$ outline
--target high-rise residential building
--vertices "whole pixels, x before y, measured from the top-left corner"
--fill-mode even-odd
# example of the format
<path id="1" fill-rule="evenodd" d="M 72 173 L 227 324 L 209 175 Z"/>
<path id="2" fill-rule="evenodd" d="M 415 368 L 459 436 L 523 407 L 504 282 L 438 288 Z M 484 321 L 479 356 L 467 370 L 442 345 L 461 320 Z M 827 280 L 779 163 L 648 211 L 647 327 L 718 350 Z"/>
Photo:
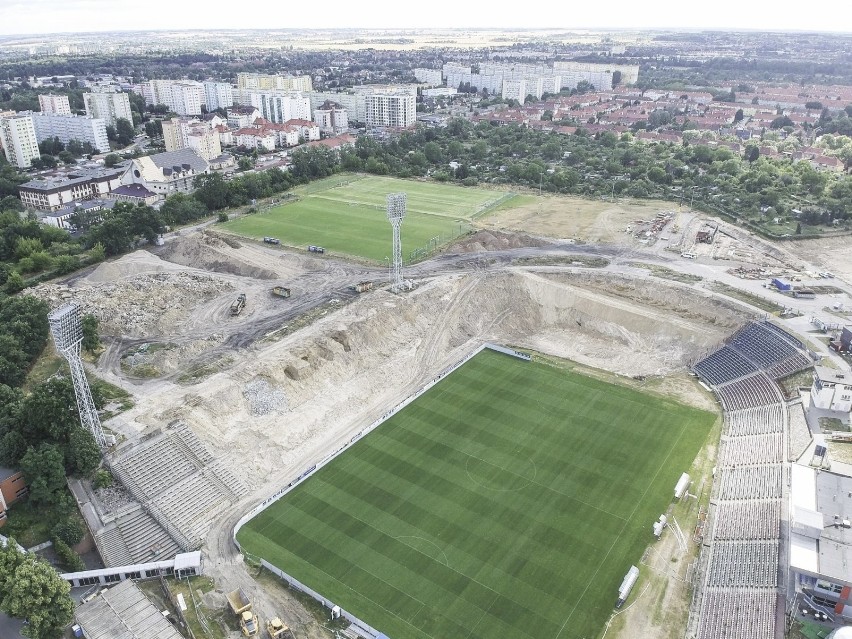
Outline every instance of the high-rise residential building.
<path id="1" fill-rule="evenodd" d="M 525 80 L 521 79 L 522 80 L 504 80 L 503 84 L 501 97 L 505 100 L 517 100 L 522 106 L 525 102 L 527 94 L 527 86 Z"/>
<path id="2" fill-rule="evenodd" d="M 330 101 L 340 105 L 346 110 L 349 121 L 363 123 L 366 117 L 365 96 L 363 93 L 356 93 L 350 90 L 338 92 L 311 92 L 306 95 L 310 100 L 312 109 L 320 108 L 325 102 Z"/>
<path id="3" fill-rule="evenodd" d="M 39 102 L 39 107 L 41 112 L 46 114 L 65 115 L 71 115 L 69 100 L 68 95 L 41 94 L 38 96 Z"/>
<path id="4" fill-rule="evenodd" d="M 6 159 L 13 165 L 19 168 L 27 168 L 31 166 L 31 161 L 40 157 L 37 138 L 32 116 L 26 114 L 0 115 L 0 138 Z"/>
<path id="5" fill-rule="evenodd" d="M 208 161 L 221 155 L 221 144 L 219 132 L 210 127 L 208 123 L 193 119 L 174 118 L 162 121 L 164 143 L 167 152 L 176 151 L 187 148 L 193 149 L 199 156 Z"/>
<path id="6" fill-rule="evenodd" d="M 395 94 L 391 93 L 374 93 L 365 95 L 365 124 L 369 127 L 385 127 L 406 128 L 413 125 L 416 119 L 416 97 L 408 92 Z"/>
<path id="7" fill-rule="evenodd" d="M 271 122 L 280 124 L 292 119 L 311 119 L 311 113 L 310 100 L 299 93 L 290 93 L 279 91 L 254 91 L 243 94 L 244 103 L 256 107 L 263 118 Z"/>
<path id="8" fill-rule="evenodd" d="M 83 93 L 84 104 L 86 111 L 86 115 L 95 118 L 99 118 L 105 120 L 108 125 L 115 125 L 117 119 L 122 118 L 127 120 L 132 124 L 133 121 L 129 99 L 127 93 L 109 92 Z"/>
<path id="9" fill-rule="evenodd" d="M 266 91 L 270 90 L 277 91 L 302 92 L 308 92 L 313 90 L 312 84 L 312 80 L 310 76 L 288 76 L 248 73 L 239 73 L 237 76 L 237 88 L 241 91 L 247 90 L 252 91 Z"/>
<path id="10" fill-rule="evenodd" d="M 206 107 L 209 112 L 220 108 L 226 109 L 234 104 L 234 95 L 233 88 L 229 83 L 208 81 L 203 83 L 205 94 Z"/>
<path id="11" fill-rule="evenodd" d="M 70 140 L 76 140 L 80 142 L 88 142 L 98 151 L 102 153 L 108 152 L 110 148 L 106 130 L 106 123 L 104 119 L 69 115 L 50 115 L 35 113 L 31 115 L 38 143 L 53 138 L 58 138 L 63 144 L 67 144 Z"/>
<path id="12" fill-rule="evenodd" d="M 441 69 L 417 68 L 413 69 L 414 75 L 418 82 L 428 84 L 434 86 L 439 86 L 443 84 L 443 79 Z"/>
<path id="13" fill-rule="evenodd" d="M 152 80 L 142 87 L 142 93 L 148 104 L 162 104 L 178 115 L 200 115 L 202 111 L 201 106 L 206 104 L 206 96 L 204 86 L 198 82 L 187 80 Z"/>
<path id="14" fill-rule="evenodd" d="M 340 105 L 330 101 L 327 101 L 314 110 L 314 120 L 317 124 L 322 132 L 334 135 L 345 132 L 349 128 L 347 111 Z"/>

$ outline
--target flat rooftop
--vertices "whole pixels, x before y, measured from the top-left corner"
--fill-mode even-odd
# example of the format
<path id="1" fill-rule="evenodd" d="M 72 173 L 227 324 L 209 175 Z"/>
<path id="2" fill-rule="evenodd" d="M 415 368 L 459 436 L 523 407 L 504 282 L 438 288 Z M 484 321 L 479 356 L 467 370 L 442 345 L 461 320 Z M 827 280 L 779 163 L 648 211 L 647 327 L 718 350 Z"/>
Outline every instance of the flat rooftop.
<path id="1" fill-rule="evenodd" d="M 822 366 L 816 365 L 815 364 L 814 369 L 819 379 L 824 382 L 844 384 L 852 386 L 852 372 L 848 371 L 841 371 Z"/>
<path id="2" fill-rule="evenodd" d="M 88 639 L 183 639 L 181 635 L 136 585 L 132 580 L 125 580 L 105 590 L 93 600 L 79 607 L 75 614 L 77 622 L 83 629 Z"/>

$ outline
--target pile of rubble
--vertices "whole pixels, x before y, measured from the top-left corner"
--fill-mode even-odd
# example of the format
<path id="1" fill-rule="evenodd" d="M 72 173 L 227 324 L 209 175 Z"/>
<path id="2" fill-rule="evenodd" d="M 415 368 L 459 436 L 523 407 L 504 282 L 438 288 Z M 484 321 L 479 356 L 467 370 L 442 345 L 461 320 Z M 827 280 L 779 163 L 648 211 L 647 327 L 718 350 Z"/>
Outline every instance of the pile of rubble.
<path id="1" fill-rule="evenodd" d="M 243 394 L 248 403 L 250 412 L 253 416 L 263 416 L 272 413 L 284 413 L 288 408 L 286 396 L 282 390 L 273 386 L 264 379 L 260 378 L 247 383 L 244 387 Z"/>
<path id="2" fill-rule="evenodd" d="M 97 489 L 95 493 L 100 504 L 103 513 L 111 513 L 116 512 L 125 507 L 136 502 L 121 484 L 115 483 L 111 486 Z"/>
<path id="3" fill-rule="evenodd" d="M 91 284 L 83 282 L 73 287 L 60 284 L 41 284 L 28 292 L 46 301 L 54 307 L 72 299 L 81 305 L 83 313 L 91 314 L 98 318 L 103 333 L 117 335 L 145 336 L 171 329 L 200 303 L 210 300 L 234 288 L 231 284 L 213 276 L 195 272 L 179 271 L 140 274 L 109 283 Z"/>

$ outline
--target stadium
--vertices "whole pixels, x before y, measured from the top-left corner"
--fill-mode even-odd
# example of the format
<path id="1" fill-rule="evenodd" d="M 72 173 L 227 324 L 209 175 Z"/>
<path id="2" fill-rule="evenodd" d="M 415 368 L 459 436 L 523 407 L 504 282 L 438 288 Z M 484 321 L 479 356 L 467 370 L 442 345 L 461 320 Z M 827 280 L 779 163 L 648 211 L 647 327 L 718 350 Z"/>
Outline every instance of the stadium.
<path id="1" fill-rule="evenodd" d="M 810 610 L 833 610 L 823 582 L 843 585 L 844 577 L 790 549 L 782 533 L 789 520 L 789 459 L 799 459 L 814 442 L 785 386 L 809 376 L 815 357 L 812 344 L 790 333 L 789 324 L 693 280 L 663 279 L 647 268 L 696 270 L 700 266 L 637 246 L 587 244 L 481 229 L 482 220 L 513 205 L 511 198 L 476 192 L 450 216 L 446 239 L 432 241 L 440 212 L 452 206 L 452 191 L 412 187 L 410 229 L 421 228 L 427 251 L 404 260 L 407 286 L 395 292 L 380 253 L 390 253 L 390 225 L 384 220 L 382 250 L 356 232 L 360 207 L 377 213 L 377 193 L 400 185 L 363 179 L 325 185 L 293 202 L 230 222 L 226 233 L 203 231 L 171 238 L 154 253 L 140 251 L 110 263 L 63 287 L 40 289 L 51 300 L 71 294 L 114 335 L 97 372 L 131 385 L 138 404 L 104 425 L 125 440 L 109 454 L 110 468 L 125 488 L 121 500 L 106 503 L 83 485 L 76 492 L 106 566 L 125 566 L 202 548 L 207 573 L 228 587 L 253 588 L 260 615 L 287 614 L 324 636 L 306 607 L 287 593 L 298 589 L 347 619 L 351 637 L 490 637 L 500 632 L 536 638 L 666 636 L 672 627 L 684 628 L 688 637 L 775 637 L 806 596 Z M 333 204 L 354 213 L 351 228 L 336 236 L 323 230 L 322 220 L 302 238 L 290 233 L 288 215 L 309 216 L 343 195 L 359 205 Z M 285 594 L 258 589 L 243 560 L 275 574 Z M 797 533 L 817 544 L 810 521 L 827 507 L 816 502 L 795 520 Z M 460 222 L 479 230 L 453 242 L 452 227 Z M 637 574 L 619 609 L 620 586 L 634 566 Z M 238 317 L 228 311 L 238 291 L 249 300 Z M 137 299 L 140 289 L 162 313 L 151 313 Z M 275 284 L 293 292 L 286 301 L 269 294 Z M 352 285 L 367 279 L 377 285 L 359 295 Z M 306 245 L 327 245 L 330 255 L 310 254 Z M 282 236 L 282 246 L 265 246 L 259 239 Z M 685 472 L 690 477 L 680 494 L 672 491 Z"/>

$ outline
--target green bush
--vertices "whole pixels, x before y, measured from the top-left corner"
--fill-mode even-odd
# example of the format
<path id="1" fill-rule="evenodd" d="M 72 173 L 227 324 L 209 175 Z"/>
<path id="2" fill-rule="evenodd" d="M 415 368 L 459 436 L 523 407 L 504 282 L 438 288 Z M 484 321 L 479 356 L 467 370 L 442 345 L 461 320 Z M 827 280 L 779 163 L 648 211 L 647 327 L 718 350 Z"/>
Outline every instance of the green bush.
<path id="1" fill-rule="evenodd" d="M 61 541 L 70 546 L 74 545 L 80 542 L 83 537 L 85 532 L 81 523 L 77 518 L 71 518 L 55 525 L 51 531 L 51 537 L 55 540 Z"/>
<path id="2" fill-rule="evenodd" d="M 105 488 L 112 486 L 114 482 L 113 478 L 109 471 L 104 469 L 100 469 L 95 472 L 93 483 L 93 487 L 96 489 Z"/>
<path id="3" fill-rule="evenodd" d="M 53 546 L 59 561 L 64 567 L 70 571 L 75 572 L 84 571 L 86 567 L 80 556 L 67 544 L 59 538 L 53 539 Z"/>
<path id="4" fill-rule="evenodd" d="M 229 219 L 228 213 L 224 212 L 220 212 L 217 217 L 217 221 L 221 223 L 227 222 Z"/>

